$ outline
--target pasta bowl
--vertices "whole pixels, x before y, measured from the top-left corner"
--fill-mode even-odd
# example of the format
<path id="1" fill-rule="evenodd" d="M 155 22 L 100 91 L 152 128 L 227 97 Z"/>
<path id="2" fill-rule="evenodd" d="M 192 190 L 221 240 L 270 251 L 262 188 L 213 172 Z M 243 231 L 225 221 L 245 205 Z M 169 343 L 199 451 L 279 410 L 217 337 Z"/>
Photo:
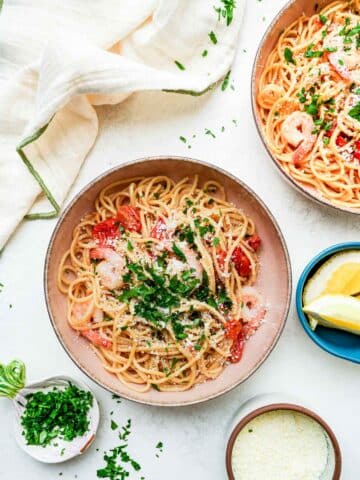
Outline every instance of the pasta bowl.
<path id="1" fill-rule="evenodd" d="M 286 181 L 299 192 L 308 198 L 323 206 L 329 207 L 336 210 L 353 214 L 360 214 L 360 208 L 337 204 L 319 193 L 314 187 L 300 183 L 284 170 L 272 151 L 263 128 L 260 112 L 260 108 L 257 100 L 261 78 L 266 66 L 266 62 L 277 43 L 280 36 L 284 30 L 303 15 L 311 16 L 319 12 L 334 0 L 291 0 L 285 6 L 276 16 L 266 31 L 260 43 L 254 62 L 252 73 L 251 85 L 252 109 L 255 122 L 259 135 L 274 165 Z"/>
<path id="2" fill-rule="evenodd" d="M 200 161 L 179 157 L 155 157 L 142 159 L 124 164 L 105 173 L 91 182 L 73 199 L 63 213 L 52 235 L 45 260 L 44 279 L 45 296 L 51 323 L 60 342 L 74 363 L 89 377 L 103 387 L 117 395 L 142 403 L 161 406 L 175 406 L 193 404 L 214 398 L 231 390 L 249 377 L 265 360 L 276 344 L 283 329 L 288 312 L 291 294 L 291 271 L 287 247 L 276 221 L 266 206 L 253 191 L 237 178 L 221 169 Z M 147 176 L 166 175 L 175 180 L 193 176 L 199 174 L 199 180 L 202 184 L 210 180 L 215 180 L 223 185 L 229 201 L 239 208 L 254 221 L 262 241 L 260 260 L 261 264 L 256 286 L 263 293 L 268 307 L 265 321 L 254 335 L 247 341 L 241 362 L 235 364 L 227 365 L 224 370 L 216 379 L 207 381 L 182 392 L 149 390 L 144 393 L 137 392 L 120 382 L 115 375 L 105 370 L 102 364 L 85 339 L 76 334 L 67 322 L 67 297 L 58 289 L 57 282 L 58 270 L 64 253 L 70 246 L 73 230 L 84 216 L 93 210 L 95 200 L 103 188 L 115 182 L 138 176 Z"/>

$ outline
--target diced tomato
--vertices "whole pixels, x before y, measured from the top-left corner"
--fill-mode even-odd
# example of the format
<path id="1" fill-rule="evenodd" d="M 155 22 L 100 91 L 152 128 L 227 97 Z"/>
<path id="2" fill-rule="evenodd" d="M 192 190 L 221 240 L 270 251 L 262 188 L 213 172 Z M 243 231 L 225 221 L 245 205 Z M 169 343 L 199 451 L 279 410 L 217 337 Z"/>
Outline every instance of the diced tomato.
<path id="1" fill-rule="evenodd" d="M 260 248 L 261 244 L 261 240 L 259 236 L 257 235 L 252 235 L 247 241 L 248 244 L 255 252 Z"/>
<path id="2" fill-rule="evenodd" d="M 231 258 L 239 275 L 246 278 L 250 276 L 251 270 L 251 264 L 249 259 L 241 248 L 242 247 L 237 247 L 234 251 Z"/>
<path id="3" fill-rule="evenodd" d="M 120 224 L 127 230 L 131 231 L 135 231 L 139 233 L 141 232 L 141 225 L 140 212 L 138 208 L 128 205 L 124 205 L 119 208 L 117 215 L 117 219 Z"/>
<path id="4" fill-rule="evenodd" d="M 217 247 L 216 251 L 216 255 L 218 262 L 218 264 L 221 270 L 224 270 L 225 260 L 227 255 L 226 251 L 223 250 L 219 247 Z"/>
<path id="5" fill-rule="evenodd" d="M 225 327 L 225 331 L 226 337 L 234 341 L 236 340 L 242 329 L 242 325 L 240 321 L 232 319 L 231 319 L 226 322 Z"/>
<path id="6" fill-rule="evenodd" d="M 336 145 L 342 147 L 346 145 L 347 141 L 346 137 L 343 135 L 341 134 L 340 133 L 336 139 Z"/>
<path id="7" fill-rule="evenodd" d="M 101 247 L 106 246 L 111 242 L 108 242 L 120 236 L 118 228 L 119 223 L 116 218 L 111 218 L 99 223 L 93 227 L 92 232 L 92 236 Z"/>
<path id="8" fill-rule="evenodd" d="M 334 121 L 333 122 L 332 127 L 327 131 L 325 132 L 325 136 L 329 138 L 331 137 L 334 131 L 337 126 L 337 124 L 336 120 Z"/>
<path id="9" fill-rule="evenodd" d="M 107 349 L 111 349 L 112 347 L 112 342 L 99 334 L 99 332 L 94 330 L 88 329 L 90 330 L 85 330 L 81 332 L 82 335 L 90 341 L 96 346 L 99 346 Z"/>
<path id="10" fill-rule="evenodd" d="M 360 141 L 356 141 L 355 144 L 354 158 L 358 160 L 360 160 Z"/>
<path id="11" fill-rule="evenodd" d="M 244 334 L 241 331 L 233 343 L 232 348 L 231 346 L 229 361 L 232 363 L 237 363 L 241 360 L 243 353 L 246 339 Z"/>
<path id="12" fill-rule="evenodd" d="M 156 239 L 161 240 L 165 238 L 166 236 L 167 228 L 165 223 L 163 219 L 162 218 L 158 218 L 156 222 L 151 231 L 151 237 Z"/>
<path id="13" fill-rule="evenodd" d="M 316 17 L 314 24 L 315 22 L 315 25 L 319 31 L 324 25 L 322 21 L 321 21 L 319 17 L 317 19 Z"/>

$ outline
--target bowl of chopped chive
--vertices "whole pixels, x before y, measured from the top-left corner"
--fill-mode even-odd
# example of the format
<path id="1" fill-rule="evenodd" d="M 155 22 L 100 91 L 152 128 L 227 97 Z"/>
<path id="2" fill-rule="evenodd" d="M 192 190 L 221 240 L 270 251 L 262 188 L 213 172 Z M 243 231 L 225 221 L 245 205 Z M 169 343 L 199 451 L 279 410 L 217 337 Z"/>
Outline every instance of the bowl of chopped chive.
<path id="1" fill-rule="evenodd" d="M 274 165 L 286 181 L 298 191 L 318 204 L 352 214 L 360 214 L 359 178 L 360 146 L 360 98 L 358 58 L 358 39 L 360 14 L 358 2 L 326 0 L 290 0 L 274 18 L 261 40 L 254 62 L 252 74 L 252 107 L 255 123 L 260 137 Z"/>
<path id="2" fill-rule="evenodd" d="M 261 199 L 239 179 L 226 171 L 202 161 L 180 157 L 152 157 L 126 163 L 105 173 L 91 182 L 73 199 L 62 215 L 51 238 L 45 262 L 44 277 L 45 296 L 51 323 L 64 349 L 77 366 L 94 381 L 114 394 L 146 405 L 169 406 L 189 405 L 212 399 L 229 391 L 244 381 L 258 369 L 274 348 L 283 330 L 287 316 L 291 297 L 291 270 L 287 247 L 277 222 Z M 78 269 L 78 261 L 89 259 L 93 253 L 79 253 L 83 248 L 93 249 L 97 239 L 98 226 L 85 227 L 95 205 L 103 207 L 111 202 L 111 189 L 108 196 L 100 193 L 113 186 L 125 185 L 123 195 L 127 199 L 136 186 L 135 181 L 146 181 L 156 177 L 162 191 L 169 185 L 179 185 L 178 192 L 183 184 L 192 192 L 190 184 L 198 185 L 198 195 L 208 194 L 205 185 L 209 183 L 219 185 L 219 192 L 211 192 L 212 197 L 220 196 L 229 209 L 239 209 L 241 218 L 252 218 L 244 225 L 256 231 L 261 238 L 261 249 L 258 262 L 253 264 L 256 274 L 253 283 L 264 298 L 264 308 L 258 308 L 258 322 L 252 335 L 244 333 L 244 339 L 239 339 L 236 363 L 226 349 L 222 355 L 221 363 L 215 364 L 208 360 L 205 369 L 207 375 L 202 376 L 199 367 L 203 357 L 203 344 L 212 353 L 210 343 L 202 343 L 208 338 L 200 336 L 199 343 L 192 343 L 189 321 L 184 325 L 170 324 L 174 335 L 169 339 L 166 329 L 147 314 L 160 315 L 162 320 L 169 310 L 153 301 L 145 309 L 137 291 L 146 284 L 147 298 L 153 298 L 153 290 L 158 296 L 158 303 L 164 299 L 154 279 L 142 274 L 145 262 L 156 262 L 159 272 L 163 266 L 163 257 L 159 254 L 141 256 L 141 270 L 127 259 L 137 254 L 134 242 L 148 241 L 155 230 L 154 235 L 161 234 L 162 225 L 156 222 L 159 198 L 156 190 L 149 207 L 141 217 L 143 223 L 139 227 L 134 214 L 129 220 L 138 231 L 127 233 L 123 229 L 111 230 L 111 219 L 102 224 L 108 234 L 113 233 L 116 238 L 109 245 L 116 249 L 124 242 L 122 253 L 129 271 L 121 277 L 123 283 L 116 287 L 119 293 L 104 289 L 101 300 L 94 303 L 108 312 L 99 322 L 92 311 L 81 318 L 80 332 L 72 328 L 78 326 L 76 317 L 70 315 L 75 301 L 81 306 L 99 292 L 91 287 L 98 281 L 100 286 L 105 286 L 106 278 L 97 276 L 97 264 L 90 264 Z M 199 237 L 197 250 L 202 252 L 196 259 L 210 259 L 207 269 L 213 260 L 207 254 L 216 244 L 200 235 L 207 232 L 196 231 L 195 217 L 193 231 Z M 208 307 L 211 295 L 207 293 L 205 299 L 193 304 L 221 318 L 216 302 Z M 77 289 L 77 279 L 73 272 L 82 276 L 89 266 L 88 290 Z M 143 205 L 144 197 L 132 195 L 132 203 L 124 206 L 132 212 Z M 171 257 L 176 268 L 184 262 L 183 255 L 172 245 Z M 62 265 L 69 265 L 61 284 L 63 288 L 59 290 L 59 269 Z M 176 300 L 170 313 L 181 316 L 180 301 Z M 130 284 L 135 275 L 138 288 L 125 290 L 123 285 Z M 215 200 L 202 207 L 210 216 Z M 167 276 L 162 276 L 163 291 L 168 295 Z M 63 262 L 69 251 L 75 266 Z M 114 319 L 108 316 L 120 306 L 122 308 Z M 225 335 L 226 318 L 221 324 L 220 335 Z M 74 285 L 76 298 L 69 291 L 69 284 Z M 90 230 L 88 243 L 81 235 Z M 238 307 L 250 310 L 251 305 L 243 303 Z M 75 248 L 71 247 L 77 237 L 81 241 Z M 194 326 L 200 330 L 205 325 L 201 321 Z M 214 268 L 213 278 L 217 281 L 221 273 L 215 274 Z M 151 367 L 150 360 L 156 362 L 157 368 Z M 74 229 L 80 233 L 79 237 L 73 236 Z M 84 218 L 85 226 L 77 227 Z M 217 219 L 223 218 L 217 209 Z M 130 294 L 134 297 L 124 297 L 122 293 Z M 200 380 L 195 384 L 195 374 Z M 229 269 L 236 269 L 233 262 Z M 77 312 L 85 311 L 77 306 Z M 168 380 L 168 388 L 163 387 Z M 195 311 L 190 309 L 189 316 Z M 100 218 L 107 218 L 106 213 Z"/>
<path id="3" fill-rule="evenodd" d="M 61 463 L 85 452 L 92 443 L 95 437 L 99 421 L 99 409 L 96 399 L 88 386 L 81 382 L 66 376 L 52 377 L 36 383 L 25 385 L 25 364 L 17 359 L 6 365 L 0 364 L 0 397 L 5 397 L 12 400 L 15 411 L 15 419 L 14 424 L 16 441 L 25 452 L 37 460 L 46 463 Z"/>

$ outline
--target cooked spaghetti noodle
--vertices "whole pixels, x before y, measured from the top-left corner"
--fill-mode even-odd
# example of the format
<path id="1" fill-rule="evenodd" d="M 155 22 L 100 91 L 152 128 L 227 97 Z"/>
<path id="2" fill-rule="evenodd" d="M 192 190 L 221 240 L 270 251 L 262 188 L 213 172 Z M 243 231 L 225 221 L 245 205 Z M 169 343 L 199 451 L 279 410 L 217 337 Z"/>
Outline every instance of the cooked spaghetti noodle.
<path id="1" fill-rule="evenodd" d="M 197 176 L 176 182 L 165 176 L 132 178 L 112 184 L 102 190 L 95 202 L 95 209 L 81 220 L 74 230 L 70 249 L 63 256 L 58 275 L 58 287 L 68 298 L 68 321 L 72 328 L 88 339 L 106 370 L 116 375 L 119 380 L 133 389 L 146 392 L 150 387 L 163 391 L 182 391 L 208 379 L 215 379 L 229 362 L 240 361 L 246 339 L 255 332 L 267 312 L 253 286 L 259 269 L 257 254 L 260 244 L 253 222 L 240 210 L 226 200 L 224 188 L 214 180 L 201 185 Z"/>
<path id="2" fill-rule="evenodd" d="M 360 209 L 360 1 L 341 1 L 331 2 L 326 8 L 310 17 L 303 15 L 281 34 L 275 48 L 269 56 L 260 80 L 257 100 L 264 132 L 269 148 L 287 174 L 302 185 L 316 190 L 319 195 L 334 204 L 343 207 Z"/>

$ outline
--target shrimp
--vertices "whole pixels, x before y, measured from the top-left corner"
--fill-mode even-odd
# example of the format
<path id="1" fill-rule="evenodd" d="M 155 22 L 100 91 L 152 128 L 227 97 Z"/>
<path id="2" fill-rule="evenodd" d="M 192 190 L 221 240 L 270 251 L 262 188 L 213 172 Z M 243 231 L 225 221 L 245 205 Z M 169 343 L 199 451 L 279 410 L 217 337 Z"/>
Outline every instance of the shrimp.
<path id="1" fill-rule="evenodd" d="M 167 268 L 167 273 L 170 275 L 177 275 L 177 274 L 185 271 L 189 268 L 193 271 L 196 278 L 201 281 L 203 274 L 203 269 L 202 265 L 197 258 L 197 254 L 189 247 L 181 243 L 180 248 L 186 258 L 186 262 L 180 261 L 175 258 L 171 258 L 168 263 Z M 170 251 L 170 241 L 168 245 Z"/>
<path id="2" fill-rule="evenodd" d="M 255 289 L 251 287 L 245 287 L 243 290 L 243 294 L 242 299 L 243 303 L 242 316 L 242 320 L 245 324 L 243 328 L 245 336 L 249 337 L 254 334 L 264 320 L 266 313 L 266 308 L 263 304 L 261 297 Z"/>
<path id="3" fill-rule="evenodd" d="M 92 259 L 99 259 L 103 260 L 96 266 L 96 271 L 100 278 L 102 285 L 110 290 L 117 289 L 123 285 L 123 281 L 122 277 L 124 272 L 126 263 L 124 257 L 110 248 L 102 247 L 93 249 L 90 253 Z"/>
<path id="4" fill-rule="evenodd" d="M 76 324 L 80 326 L 93 320 L 94 323 L 98 323 L 103 321 L 104 317 L 104 312 L 100 309 L 95 306 L 93 300 L 88 301 L 74 304 L 72 310 L 72 317 L 76 320 Z M 108 349 L 112 348 L 112 342 L 96 330 L 90 329 L 80 331 L 81 335 L 85 337 L 95 345 Z"/>
<path id="5" fill-rule="evenodd" d="M 328 58 L 331 65 L 342 78 L 349 81 L 355 83 L 360 82 L 360 72 L 359 68 L 360 62 L 360 53 L 357 51 L 351 54 L 347 54 L 342 51 L 338 51 L 329 54 Z"/>
<path id="6" fill-rule="evenodd" d="M 304 112 L 294 112 L 286 118 L 281 127 L 281 133 L 284 139 L 292 146 L 297 147 L 293 154 L 293 162 L 296 167 L 300 166 L 303 162 L 307 155 L 312 149 L 316 140 L 316 136 L 312 133 L 315 127 L 314 122 L 311 116 Z"/>
<path id="7" fill-rule="evenodd" d="M 195 276 L 200 280 L 202 280 L 203 272 L 203 268 L 197 257 L 197 254 L 190 248 L 186 246 L 183 248 L 183 252 L 186 258 L 188 266 L 190 267 L 190 269 L 194 270 Z"/>

